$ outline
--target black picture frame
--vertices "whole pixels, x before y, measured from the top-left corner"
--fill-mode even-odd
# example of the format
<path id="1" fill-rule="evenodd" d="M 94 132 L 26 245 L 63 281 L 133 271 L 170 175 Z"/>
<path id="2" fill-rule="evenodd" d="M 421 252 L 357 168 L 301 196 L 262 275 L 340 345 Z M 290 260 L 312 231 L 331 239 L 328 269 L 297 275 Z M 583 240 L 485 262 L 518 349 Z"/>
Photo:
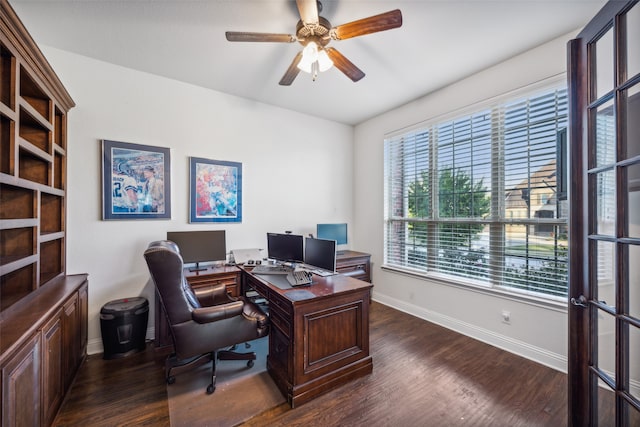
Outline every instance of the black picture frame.
<path id="1" fill-rule="evenodd" d="M 219 223 L 242 223 L 242 163 L 229 161 L 214 160 L 196 157 L 190 157 L 190 223 L 210 222 Z"/>
<path id="2" fill-rule="evenodd" d="M 151 146 L 110 140 L 102 140 L 102 199 L 103 205 L 102 220 L 111 220 L 171 219 L 171 165 L 169 148 Z"/>

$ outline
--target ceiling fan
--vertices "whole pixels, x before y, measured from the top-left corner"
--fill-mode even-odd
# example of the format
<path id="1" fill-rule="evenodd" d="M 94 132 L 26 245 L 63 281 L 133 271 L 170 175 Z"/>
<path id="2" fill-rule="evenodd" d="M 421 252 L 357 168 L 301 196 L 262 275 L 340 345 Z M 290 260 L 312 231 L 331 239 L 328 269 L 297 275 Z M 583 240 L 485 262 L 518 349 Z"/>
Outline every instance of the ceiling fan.
<path id="1" fill-rule="evenodd" d="M 334 65 L 355 83 L 364 77 L 365 73 L 358 68 L 335 48 L 327 46 L 331 40 L 342 40 L 400 27 L 402 23 L 402 15 L 399 9 L 333 27 L 328 20 L 318 15 L 322 10 L 322 5 L 320 1 L 312 0 L 296 0 L 298 10 L 301 18 L 297 23 L 295 35 L 287 34 L 226 31 L 226 37 L 228 41 L 237 42 L 272 42 L 287 43 L 298 42 L 304 46 L 303 50 L 298 53 L 279 82 L 280 85 L 288 86 L 292 84 L 300 70 L 310 73 L 315 82 L 319 71 L 324 71 Z"/>

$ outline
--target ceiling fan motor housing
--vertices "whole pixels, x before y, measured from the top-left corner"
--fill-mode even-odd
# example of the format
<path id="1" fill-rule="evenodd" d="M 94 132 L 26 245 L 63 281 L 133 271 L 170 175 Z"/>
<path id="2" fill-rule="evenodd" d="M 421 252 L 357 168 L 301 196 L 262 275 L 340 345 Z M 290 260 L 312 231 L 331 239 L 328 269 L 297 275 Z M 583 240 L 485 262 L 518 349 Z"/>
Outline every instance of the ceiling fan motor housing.
<path id="1" fill-rule="evenodd" d="M 312 25 L 303 23 L 302 20 L 298 21 L 296 28 L 296 36 L 298 41 L 304 46 L 310 41 L 314 41 L 318 45 L 323 47 L 327 45 L 331 39 L 330 35 L 331 25 L 329 21 L 322 17 L 318 17 L 318 24 Z"/>

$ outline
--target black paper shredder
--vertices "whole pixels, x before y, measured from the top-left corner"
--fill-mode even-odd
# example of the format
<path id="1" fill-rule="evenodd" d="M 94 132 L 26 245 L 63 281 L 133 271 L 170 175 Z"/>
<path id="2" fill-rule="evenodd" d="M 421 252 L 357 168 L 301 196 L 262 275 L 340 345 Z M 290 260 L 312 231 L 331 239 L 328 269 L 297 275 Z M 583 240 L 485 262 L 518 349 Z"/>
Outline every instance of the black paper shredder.
<path id="1" fill-rule="evenodd" d="M 145 339 L 148 320 L 149 303 L 146 298 L 140 297 L 134 297 L 110 301 L 103 306 L 100 313 L 101 332 L 104 350 L 103 355 L 103 359 L 112 359 L 121 358 L 145 349 Z"/>

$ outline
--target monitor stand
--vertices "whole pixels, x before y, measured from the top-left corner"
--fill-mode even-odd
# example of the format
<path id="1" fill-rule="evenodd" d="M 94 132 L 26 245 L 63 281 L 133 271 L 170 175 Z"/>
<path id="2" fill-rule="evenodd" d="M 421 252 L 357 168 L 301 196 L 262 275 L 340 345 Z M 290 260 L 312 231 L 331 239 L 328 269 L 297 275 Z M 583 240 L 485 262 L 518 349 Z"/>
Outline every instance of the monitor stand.
<path id="1" fill-rule="evenodd" d="M 196 266 L 194 267 L 189 268 L 190 273 L 191 272 L 200 271 L 204 271 L 208 270 L 208 267 L 201 267 L 199 266 L 199 262 L 196 262 Z"/>

